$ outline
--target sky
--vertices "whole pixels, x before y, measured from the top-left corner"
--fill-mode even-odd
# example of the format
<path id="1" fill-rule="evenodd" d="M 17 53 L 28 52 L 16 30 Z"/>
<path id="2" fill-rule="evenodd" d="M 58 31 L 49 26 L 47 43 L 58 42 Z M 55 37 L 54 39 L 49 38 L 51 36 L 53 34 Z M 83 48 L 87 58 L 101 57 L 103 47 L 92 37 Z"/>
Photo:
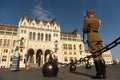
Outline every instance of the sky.
<path id="1" fill-rule="evenodd" d="M 119 6 L 120 0 L 0 0 L 0 24 L 4 24 L 13 25 L 17 26 L 20 19 L 23 18 L 24 14 L 28 14 L 30 18 L 35 18 L 39 20 L 51 21 L 51 20 L 55 18 L 60 26 L 61 27 L 61 31 L 66 32 L 71 32 L 76 29 L 78 29 L 79 32 L 82 37 L 82 35 L 83 22 L 84 18 L 83 13 L 86 13 L 86 10 L 91 9 L 93 9 L 95 12 L 95 17 L 96 17 L 102 20 L 101 21 L 100 33 L 103 39 L 103 43 L 104 47 L 107 43 L 108 44 L 117 38 L 120 37 L 120 4 Z M 120 45 L 118 45 L 118 46 L 112 49 L 111 48 L 111 52 L 114 60 L 115 59 L 118 58 L 120 61 Z M 87 48 L 87 44 L 85 44 L 86 50 Z"/>

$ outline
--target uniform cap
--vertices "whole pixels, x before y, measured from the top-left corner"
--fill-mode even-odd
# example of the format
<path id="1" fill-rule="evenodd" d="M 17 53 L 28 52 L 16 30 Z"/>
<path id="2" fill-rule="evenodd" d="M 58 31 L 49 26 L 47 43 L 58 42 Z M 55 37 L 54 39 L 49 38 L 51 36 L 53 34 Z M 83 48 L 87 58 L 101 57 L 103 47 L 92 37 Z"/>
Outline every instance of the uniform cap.
<path id="1" fill-rule="evenodd" d="M 91 10 L 87 10 L 87 14 L 93 15 L 94 14 L 94 10 L 90 9 Z"/>

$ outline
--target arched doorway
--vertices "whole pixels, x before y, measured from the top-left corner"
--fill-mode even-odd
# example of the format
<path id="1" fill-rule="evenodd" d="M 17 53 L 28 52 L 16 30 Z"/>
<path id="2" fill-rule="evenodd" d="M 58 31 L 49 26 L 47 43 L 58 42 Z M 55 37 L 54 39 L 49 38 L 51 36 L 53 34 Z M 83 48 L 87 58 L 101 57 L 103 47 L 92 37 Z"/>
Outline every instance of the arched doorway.
<path id="1" fill-rule="evenodd" d="M 33 55 L 34 55 L 34 51 L 31 47 L 28 51 L 27 55 L 27 59 L 30 59 L 30 63 L 33 62 L 34 62 Z"/>
<path id="2" fill-rule="evenodd" d="M 33 49 L 29 49 L 27 55 L 29 56 L 33 56 L 34 52 L 34 50 Z"/>
<path id="3" fill-rule="evenodd" d="M 47 62 L 49 58 L 50 50 L 48 48 L 45 52 L 44 60 L 45 64 Z"/>
<path id="4" fill-rule="evenodd" d="M 43 56 L 43 51 L 40 49 L 38 49 L 36 53 L 36 60 L 37 62 L 37 58 L 40 57 L 40 61 L 43 62 L 43 58 L 42 54 Z"/>

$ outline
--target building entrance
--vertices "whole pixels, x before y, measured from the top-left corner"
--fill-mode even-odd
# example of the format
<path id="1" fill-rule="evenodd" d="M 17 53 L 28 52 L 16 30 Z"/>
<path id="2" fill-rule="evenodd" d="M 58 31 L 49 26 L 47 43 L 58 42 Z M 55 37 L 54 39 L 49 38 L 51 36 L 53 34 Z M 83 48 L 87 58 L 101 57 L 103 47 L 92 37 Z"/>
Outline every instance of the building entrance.
<path id="1" fill-rule="evenodd" d="M 48 49 L 45 51 L 44 60 L 45 63 L 48 62 L 50 53 L 50 50 Z"/>
<path id="2" fill-rule="evenodd" d="M 38 49 L 36 53 L 36 62 L 44 63 L 43 62 L 43 51 L 40 49 Z"/>
<path id="3" fill-rule="evenodd" d="M 27 58 L 29 62 L 30 63 L 34 63 L 34 59 L 33 54 L 34 56 L 34 50 L 33 49 L 29 49 L 27 54 Z"/>

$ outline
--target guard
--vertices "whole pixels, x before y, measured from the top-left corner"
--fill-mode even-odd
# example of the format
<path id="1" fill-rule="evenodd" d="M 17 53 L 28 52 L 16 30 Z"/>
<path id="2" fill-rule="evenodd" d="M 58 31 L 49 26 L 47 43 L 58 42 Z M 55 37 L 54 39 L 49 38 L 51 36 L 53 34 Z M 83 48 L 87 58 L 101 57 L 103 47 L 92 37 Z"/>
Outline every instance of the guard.
<path id="1" fill-rule="evenodd" d="M 102 38 L 99 33 L 100 24 L 100 20 L 94 16 L 94 11 L 92 10 L 87 10 L 87 17 L 89 17 L 84 19 L 83 33 L 86 33 L 87 35 L 87 41 L 89 49 L 89 52 L 92 53 L 93 56 L 98 55 L 99 56 L 96 57 L 93 57 L 94 62 L 96 70 L 96 75 L 91 77 L 93 79 L 105 79 L 106 77 L 106 73 L 105 62 L 102 56 L 102 55 L 103 54 L 97 55 L 99 54 L 99 52 L 95 53 L 94 52 L 99 50 L 103 48 L 102 42 Z"/>

